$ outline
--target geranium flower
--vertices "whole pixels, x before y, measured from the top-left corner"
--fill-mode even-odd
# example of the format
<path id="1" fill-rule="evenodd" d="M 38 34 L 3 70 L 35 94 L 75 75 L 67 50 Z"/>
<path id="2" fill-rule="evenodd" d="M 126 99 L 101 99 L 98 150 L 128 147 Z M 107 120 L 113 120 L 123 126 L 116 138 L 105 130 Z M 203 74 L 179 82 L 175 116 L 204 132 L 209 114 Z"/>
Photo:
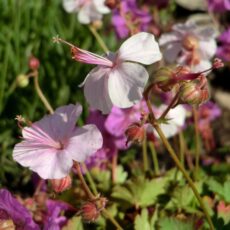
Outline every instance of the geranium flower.
<path id="1" fill-rule="evenodd" d="M 208 8 L 210 11 L 219 12 L 229 11 L 230 9 L 230 1 L 228 0 L 208 0 Z"/>
<path id="2" fill-rule="evenodd" d="M 101 132 L 103 137 L 103 145 L 101 149 L 100 149 L 94 154 L 86 160 L 86 163 L 89 168 L 97 166 L 101 168 L 104 168 L 105 166 L 112 157 L 117 154 L 119 149 L 123 150 L 127 148 L 126 143 L 126 138 L 123 131 L 120 135 L 116 135 L 108 132 L 105 126 L 107 118 L 107 116 L 102 114 L 98 111 L 94 110 L 91 110 L 88 119 L 87 117 L 87 122 L 93 124 L 95 124 Z"/>
<path id="3" fill-rule="evenodd" d="M 220 41 L 221 45 L 218 47 L 217 52 L 217 56 L 223 60 L 226 61 L 230 61 L 230 26 L 227 30 L 222 33 L 218 39 Z"/>
<path id="4" fill-rule="evenodd" d="M 2 229 L 1 227 L 4 227 L 4 221 L 12 220 L 13 222 L 13 226 L 18 230 L 38 230 L 40 229 L 38 225 L 34 222 L 31 215 L 27 209 L 19 203 L 17 199 L 13 197 L 9 191 L 5 189 L 0 189 L 0 227 Z"/>
<path id="5" fill-rule="evenodd" d="M 72 45 L 73 60 L 74 59 L 80 62 L 98 65 L 87 76 L 82 85 L 84 85 L 84 92 L 86 99 L 92 108 L 100 110 L 105 114 L 109 113 L 113 105 L 114 105 L 120 108 L 129 108 L 141 100 L 143 91 L 149 76 L 145 68 L 138 63 L 149 65 L 160 60 L 161 56 L 158 45 L 153 35 L 145 32 L 141 32 L 131 37 L 122 44 L 119 50 L 115 53 L 108 53 L 106 57 L 103 57 L 81 49 Z M 58 38 L 57 38 L 57 41 L 64 41 Z"/>
<path id="6" fill-rule="evenodd" d="M 160 45 L 163 49 L 163 53 L 165 60 L 169 63 L 173 63 L 185 65 L 189 65 L 193 67 L 193 71 L 198 72 L 211 67 L 211 62 L 209 61 L 215 54 L 217 46 L 215 41 L 216 33 L 214 29 L 210 27 L 202 27 L 198 26 L 195 22 L 191 21 L 187 21 L 186 23 L 182 24 L 177 24 L 172 27 L 172 32 L 164 34 L 160 37 L 159 42 Z"/>
<path id="7" fill-rule="evenodd" d="M 112 23 L 115 28 L 117 34 L 119 38 L 125 38 L 129 35 L 131 27 L 133 28 L 131 29 L 136 31 L 134 32 L 147 31 L 151 21 L 152 21 L 152 17 L 151 16 L 147 10 L 144 10 L 137 6 L 136 0 L 122 0 L 119 5 L 119 9 L 115 9 L 113 12 Z"/>
<path id="8" fill-rule="evenodd" d="M 106 14 L 110 12 L 110 9 L 104 4 L 105 2 L 105 0 L 63 0 L 63 6 L 65 10 L 69 13 L 78 12 L 78 19 L 80 23 L 84 24 L 88 24 L 94 21 L 101 20 L 103 14 Z"/>
<path id="9" fill-rule="evenodd" d="M 29 127 L 25 127 L 22 131 L 23 141 L 15 146 L 13 152 L 13 158 L 24 167 L 29 167 L 32 171 L 36 172 L 44 179 L 58 179 L 67 176 L 73 164 L 73 160 L 80 162 L 85 161 L 87 157 L 91 155 L 102 146 L 102 137 L 100 132 L 95 125 L 88 125 L 76 128 L 75 126 L 76 120 L 80 115 L 82 111 L 82 108 L 80 104 L 74 105 L 70 104 L 70 105 L 60 107 L 51 115 L 46 116 L 39 121 L 35 122 Z"/>

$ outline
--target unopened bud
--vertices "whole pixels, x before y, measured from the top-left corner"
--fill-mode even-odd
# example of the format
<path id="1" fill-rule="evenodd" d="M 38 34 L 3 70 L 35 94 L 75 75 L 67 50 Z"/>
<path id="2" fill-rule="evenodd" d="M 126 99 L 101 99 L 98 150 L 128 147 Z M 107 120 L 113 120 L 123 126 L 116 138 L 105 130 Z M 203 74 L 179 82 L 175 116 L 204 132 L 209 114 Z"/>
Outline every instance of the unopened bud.
<path id="1" fill-rule="evenodd" d="M 105 3 L 105 5 L 109 7 L 111 9 L 119 8 L 118 7 L 120 3 L 120 0 L 106 0 Z"/>
<path id="2" fill-rule="evenodd" d="M 29 81 L 28 76 L 24 74 L 20 74 L 19 76 L 18 74 L 16 81 L 17 81 L 17 85 L 22 88 L 26 87 L 29 83 Z"/>
<path id="3" fill-rule="evenodd" d="M 90 222 L 95 221 L 99 216 L 101 211 L 105 208 L 107 201 L 107 199 L 103 197 L 100 197 L 96 199 L 86 203 L 81 207 L 81 211 L 80 212 L 82 216 L 85 221 Z"/>
<path id="4" fill-rule="evenodd" d="M 200 88 L 198 83 L 196 81 L 192 81 L 187 83 L 182 84 L 182 85 L 179 90 L 180 90 L 180 95 L 179 99 L 180 103 L 183 103 L 193 105 L 199 105 L 203 103 L 209 99 L 209 91 L 207 86 Z"/>
<path id="5" fill-rule="evenodd" d="M 224 64 L 222 60 L 218 58 L 215 58 L 212 66 L 214 70 L 215 69 L 218 69 L 223 67 L 224 65 Z"/>
<path id="6" fill-rule="evenodd" d="M 183 40 L 182 44 L 185 49 L 189 51 L 191 51 L 197 49 L 199 47 L 199 43 L 197 38 L 195 36 L 191 35 L 187 35 Z"/>
<path id="7" fill-rule="evenodd" d="M 168 67 L 163 67 L 159 69 L 156 74 L 155 77 L 154 81 L 161 90 L 165 92 L 169 91 L 173 88 L 174 84 L 172 84 L 174 74 L 172 68 Z"/>
<path id="8" fill-rule="evenodd" d="M 70 176 L 69 175 L 61 179 L 54 179 L 50 180 L 51 182 L 52 187 L 55 192 L 60 193 L 70 188 L 72 184 L 72 180 Z"/>
<path id="9" fill-rule="evenodd" d="M 132 142 L 141 143 L 144 139 L 145 135 L 145 131 L 144 126 L 137 123 L 133 123 L 135 124 L 130 125 L 125 132 L 126 138 L 127 136 L 127 140 L 126 144 L 131 141 Z"/>
<path id="10" fill-rule="evenodd" d="M 35 57 L 33 56 L 32 55 L 29 59 L 29 63 L 28 64 L 30 69 L 35 70 L 37 70 L 39 68 L 40 64 L 39 60 Z"/>

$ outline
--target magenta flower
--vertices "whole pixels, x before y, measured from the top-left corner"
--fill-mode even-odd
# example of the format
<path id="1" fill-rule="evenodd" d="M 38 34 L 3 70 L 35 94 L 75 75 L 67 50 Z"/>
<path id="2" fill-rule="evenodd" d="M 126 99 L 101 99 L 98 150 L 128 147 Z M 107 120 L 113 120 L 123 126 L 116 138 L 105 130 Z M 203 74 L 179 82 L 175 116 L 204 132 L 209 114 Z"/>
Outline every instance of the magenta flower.
<path id="1" fill-rule="evenodd" d="M 92 108 L 100 110 L 105 114 L 110 112 L 113 105 L 114 105 L 120 108 L 128 108 L 132 106 L 136 103 L 141 100 L 143 91 L 149 77 L 148 73 L 144 67 L 138 63 L 149 65 L 160 60 L 161 58 L 159 47 L 152 34 L 141 32 L 131 37 L 122 44 L 117 53 L 108 53 L 106 57 L 100 56 L 90 52 L 83 50 L 64 41 L 71 46 L 74 59 L 80 62 L 98 65 L 87 76 L 82 85 L 84 85 L 84 92 L 86 99 Z M 54 41 L 63 41 L 63 40 L 55 37 Z"/>
<path id="2" fill-rule="evenodd" d="M 218 39 L 220 42 L 221 43 L 217 50 L 217 56 L 220 58 L 225 61 L 230 61 L 230 26 L 227 30 L 222 33 Z"/>
<path id="3" fill-rule="evenodd" d="M 0 220 L 13 220 L 14 225 L 16 230 L 38 230 L 40 229 L 38 225 L 34 222 L 31 215 L 28 210 L 17 201 L 11 194 L 8 190 L 4 189 L 0 189 Z"/>
<path id="4" fill-rule="evenodd" d="M 24 167 L 29 167 L 32 171 L 36 172 L 44 179 L 59 179 L 68 175 L 70 171 L 74 161 L 81 162 L 85 161 L 87 157 L 91 155 L 102 146 L 102 138 L 101 134 L 94 124 L 76 128 L 75 126 L 76 120 L 80 115 L 82 111 L 82 108 L 80 104 L 75 105 L 69 104 L 71 105 L 59 107 L 52 115 L 46 116 L 39 121 L 35 122 L 29 127 L 25 127 L 22 131 L 23 141 L 15 146 L 13 152 L 13 158 Z"/>
<path id="5" fill-rule="evenodd" d="M 230 9 L 230 1 L 228 0 L 208 0 L 208 8 L 210 11 L 219 12 L 229 11 Z"/>
<path id="6" fill-rule="evenodd" d="M 78 19 L 80 23 L 84 24 L 88 24 L 94 21 L 100 20 L 102 19 L 102 15 L 110 12 L 110 10 L 105 4 L 105 0 L 63 0 L 63 6 L 65 10 L 69 13 L 74 13 L 74 12 L 78 13 Z"/>
<path id="7" fill-rule="evenodd" d="M 103 168 L 114 155 L 117 154 L 119 149 L 123 150 L 127 148 L 126 143 L 126 138 L 123 132 L 119 135 L 112 134 L 108 132 L 105 126 L 106 120 L 107 120 L 107 116 L 100 113 L 99 111 L 91 110 L 88 118 L 87 121 L 89 123 L 95 124 L 101 132 L 103 137 L 103 144 L 102 148 L 97 151 L 96 153 L 86 160 L 86 163 L 88 167 L 93 167 L 97 166 L 98 167 Z"/>
<path id="8" fill-rule="evenodd" d="M 137 5 L 136 0 L 122 0 L 120 4 L 119 9 L 115 9 L 113 12 L 112 23 L 115 28 L 117 34 L 119 38 L 124 38 L 128 37 L 130 33 L 130 29 L 127 24 L 131 24 L 133 29 L 134 28 L 136 32 L 147 31 L 151 21 L 152 21 L 152 17 L 151 16 L 147 10 L 143 10 L 139 7 Z"/>
<path id="9" fill-rule="evenodd" d="M 199 26 L 192 21 L 188 21 L 183 24 L 177 24 L 172 27 L 172 32 L 161 35 L 159 43 L 163 50 L 163 55 L 167 63 L 174 63 L 184 65 L 193 65 L 193 72 L 198 72 L 211 67 L 211 63 L 210 60 L 215 54 L 217 46 L 215 41 L 216 33 L 214 29 L 210 27 L 203 27 Z"/>

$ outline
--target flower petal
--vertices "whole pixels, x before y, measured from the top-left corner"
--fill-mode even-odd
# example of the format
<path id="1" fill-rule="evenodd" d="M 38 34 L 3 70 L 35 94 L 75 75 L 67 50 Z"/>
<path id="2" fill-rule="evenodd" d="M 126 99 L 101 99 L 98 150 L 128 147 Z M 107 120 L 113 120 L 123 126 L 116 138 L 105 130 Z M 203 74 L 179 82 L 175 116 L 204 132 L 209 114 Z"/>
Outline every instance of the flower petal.
<path id="1" fill-rule="evenodd" d="M 79 2 L 75 0 L 64 0 L 63 2 L 63 6 L 66 12 L 70 13 L 75 12 L 77 12 L 79 10 L 80 2 Z"/>
<path id="2" fill-rule="evenodd" d="M 84 82 L 82 83 L 86 86 L 84 86 L 84 94 L 88 103 L 89 103 L 91 107 L 100 110 L 103 114 L 109 113 L 112 107 L 112 103 L 109 97 L 108 92 L 108 75 L 111 70 L 110 68 L 98 67 L 96 67 L 88 74 Z"/>
<path id="3" fill-rule="evenodd" d="M 98 12 L 102 14 L 106 14 L 110 12 L 110 10 L 105 4 L 105 0 L 93 0 L 93 3 Z"/>
<path id="4" fill-rule="evenodd" d="M 48 147 L 46 146 L 55 147 L 59 148 L 59 141 L 62 141 L 68 138 L 68 137 L 74 129 L 77 118 L 79 117 L 82 111 L 82 107 L 79 103 L 75 105 L 71 104 L 70 105 L 59 107 L 54 113 L 54 114 L 46 116 L 39 121 L 33 123 L 31 127 L 25 127 L 22 132 L 23 136 L 26 140 L 29 140 L 35 142 L 33 143 L 39 145 L 42 147 Z"/>
<path id="5" fill-rule="evenodd" d="M 130 61 L 137 62 L 148 65 L 158 61 L 162 58 L 161 52 L 160 52 L 158 44 L 155 40 L 154 35 L 144 32 L 142 32 L 135 35 L 134 35 L 125 41 L 121 46 L 118 52 L 118 60 L 126 61 Z"/>
<path id="6" fill-rule="evenodd" d="M 209 60 L 210 59 L 215 55 L 217 49 L 217 45 L 215 40 L 213 39 L 209 39 L 211 40 L 203 40 L 199 42 L 201 57 L 203 59 Z"/>
<path id="7" fill-rule="evenodd" d="M 102 147 L 103 141 L 102 135 L 98 129 L 95 125 L 86 125 L 80 128 L 77 128 L 73 135 L 70 139 L 67 146 L 66 145 L 66 149 L 71 156 L 72 159 L 78 162 L 83 162 L 85 161 L 87 157 L 91 156 L 93 154 Z"/>
<path id="8" fill-rule="evenodd" d="M 25 167 L 29 167 L 33 171 L 37 173 L 44 179 L 59 179 L 64 177 L 68 175 L 73 163 L 72 159 L 71 159 L 66 150 L 57 150 L 53 148 L 42 148 L 38 146 L 35 149 L 34 142 L 23 141 L 15 146 L 13 152 L 13 156 L 14 160 L 20 164 Z"/>
<path id="9" fill-rule="evenodd" d="M 142 99 L 142 93 L 147 82 L 149 76 L 147 71 L 146 71 L 144 67 L 136 63 L 121 63 L 109 74 L 108 85 L 108 90 L 109 96 L 111 100 L 114 105 L 120 108 L 126 108 L 130 107 Z"/>

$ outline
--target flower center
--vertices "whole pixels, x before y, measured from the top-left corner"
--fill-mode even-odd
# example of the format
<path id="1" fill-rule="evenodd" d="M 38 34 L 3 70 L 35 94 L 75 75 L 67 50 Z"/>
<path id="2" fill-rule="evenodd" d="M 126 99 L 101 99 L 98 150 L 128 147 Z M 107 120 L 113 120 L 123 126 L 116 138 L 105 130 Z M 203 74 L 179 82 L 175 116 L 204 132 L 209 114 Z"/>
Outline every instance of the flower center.
<path id="1" fill-rule="evenodd" d="M 199 45 L 198 40 L 195 36 L 191 35 L 186 35 L 188 36 L 185 36 L 182 42 L 183 46 L 186 50 L 191 51 L 197 49 Z"/>

